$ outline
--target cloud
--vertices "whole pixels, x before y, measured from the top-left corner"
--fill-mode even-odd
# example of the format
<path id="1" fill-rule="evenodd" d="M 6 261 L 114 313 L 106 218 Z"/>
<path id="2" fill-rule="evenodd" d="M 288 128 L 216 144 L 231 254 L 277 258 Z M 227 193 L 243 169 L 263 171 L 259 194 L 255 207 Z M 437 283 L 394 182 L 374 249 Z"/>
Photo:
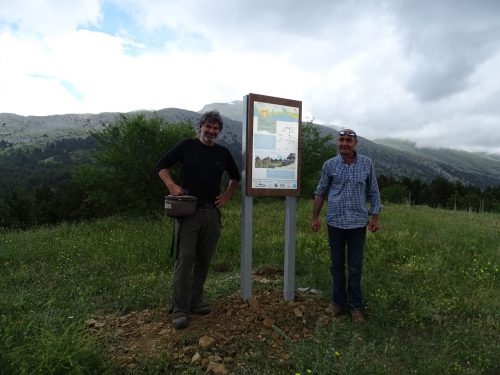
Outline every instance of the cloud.
<path id="1" fill-rule="evenodd" d="M 485 61 L 498 51 L 498 36 L 500 32 L 500 24 L 498 16 L 500 12 L 500 3 L 496 1 L 443 0 L 438 2 L 428 0 L 424 1 L 409 1 L 401 2 L 394 7 L 406 50 L 413 66 L 407 81 L 407 88 L 416 94 L 417 98 L 425 102 L 441 99 L 459 92 L 467 90 L 471 85 L 470 77 L 481 63 Z"/>
<path id="2" fill-rule="evenodd" d="M 15 1 L 3 0 L 0 3 L 0 20 L 14 29 L 20 32 L 38 33 L 46 35 L 51 34 L 53 35 L 72 31 L 79 26 L 87 26 L 97 23 L 100 17 L 100 0 L 78 0 L 66 1 L 62 0 L 50 1 L 34 2 L 30 0 L 17 0 Z"/>
<path id="3" fill-rule="evenodd" d="M 500 113 L 500 73 L 497 68 L 500 63 L 500 3 L 496 1 L 443 0 L 439 1 L 317 1 L 313 2 L 246 0 L 235 2 L 215 0 L 158 1 L 154 0 L 46 1 L 37 8 L 27 0 L 0 2 L 0 112 L 13 112 L 21 114 L 91 113 L 172 107 L 196 110 L 211 102 L 230 102 L 252 92 L 303 101 L 303 113 L 324 124 L 349 126 L 370 139 L 389 136 L 406 138 L 424 145 L 447 145 L 472 150 L 498 150 Z M 488 139 L 481 139 L 472 129 L 488 134 Z"/>

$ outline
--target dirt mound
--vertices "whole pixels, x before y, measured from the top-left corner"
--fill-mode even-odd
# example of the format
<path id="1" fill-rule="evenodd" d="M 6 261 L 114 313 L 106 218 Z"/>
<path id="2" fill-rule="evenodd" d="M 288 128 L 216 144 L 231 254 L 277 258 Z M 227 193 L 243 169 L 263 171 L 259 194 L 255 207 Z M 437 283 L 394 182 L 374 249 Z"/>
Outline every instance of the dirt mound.
<path id="1" fill-rule="evenodd" d="M 166 308 L 153 310 L 148 309 L 119 316 L 114 314 L 98 316 L 85 322 L 88 328 L 101 339 L 105 341 L 109 358 L 120 367 L 135 368 L 146 360 L 166 354 L 175 366 L 198 366 L 209 373 L 218 374 L 237 373 L 252 356 L 265 355 L 268 360 L 287 368 L 289 356 L 286 342 L 312 339 L 314 330 L 319 326 L 325 326 L 331 323 L 332 315 L 327 303 L 316 296 L 310 294 L 297 292 L 293 302 L 284 301 L 282 289 L 267 289 L 254 292 L 251 300 L 243 302 L 238 293 L 222 298 L 211 306 L 212 312 L 206 316 L 192 316 L 189 327 L 179 331 L 171 327 L 171 316 Z"/>

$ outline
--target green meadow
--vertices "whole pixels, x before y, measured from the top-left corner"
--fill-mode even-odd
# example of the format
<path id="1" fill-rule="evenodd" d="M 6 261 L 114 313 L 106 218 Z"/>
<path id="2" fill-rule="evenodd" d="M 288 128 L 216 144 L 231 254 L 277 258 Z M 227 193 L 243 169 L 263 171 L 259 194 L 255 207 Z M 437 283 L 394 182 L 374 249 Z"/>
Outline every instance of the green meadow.
<path id="1" fill-rule="evenodd" d="M 386 205 L 381 213 L 382 231 L 368 234 L 365 252 L 363 283 L 368 319 L 364 324 L 354 324 L 348 319 L 339 319 L 314 332 L 314 340 L 289 342 L 290 359 L 288 368 L 278 367 L 261 351 L 249 360 L 246 373 L 276 374 L 500 374 L 500 214 L 483 214 L 435 209 L 423 206 Z M 194 367 L 177 368 L 165 358 L 144 362 L 134 370 L 118 368 L 103 353 L 105 344 L 89 333 L 84 322 L 102 311 L 121 313 L 169 306 L 173 260 L 168 256 L 171 241 L 172 221 L 160 216 L 139 217 L 116 216 L 89 222 L 43 227 L 22 231 L 0 231 L 0 374 L 29 374 L 176 373 L 199 374 L 204 372 Z M 326 228 L 315 234 L 309 228 L 311 201 L 299 200 L 297 222 L 296 286 L 319 289 L 327 307 L 331 288 Z M 240 236 L 240 206 L 233 201 L 223 212 L 223 232 L 207 283 L 206 294 L 209 303 L 239 290 Z M 284 200 L 265 199 L 254 204 L 253 270 L 266 267 L 283 268 Z"/>

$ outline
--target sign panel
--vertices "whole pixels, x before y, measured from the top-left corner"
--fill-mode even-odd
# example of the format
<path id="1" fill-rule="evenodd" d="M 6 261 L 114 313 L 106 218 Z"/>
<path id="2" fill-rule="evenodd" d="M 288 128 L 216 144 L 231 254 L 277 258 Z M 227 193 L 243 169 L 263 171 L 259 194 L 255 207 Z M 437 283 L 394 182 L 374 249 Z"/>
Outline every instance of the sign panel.
<path id="1" fill-rule="evenodd" d="M 299 182 L 300 178 L 299 147 L 302 103 L 299 101 L 254 94 L 249 94 L 247 102 L 247 158 L 246 162 L 247 180 L 247 195 L 254 196 L 299 196 L 300 192 Z"/>

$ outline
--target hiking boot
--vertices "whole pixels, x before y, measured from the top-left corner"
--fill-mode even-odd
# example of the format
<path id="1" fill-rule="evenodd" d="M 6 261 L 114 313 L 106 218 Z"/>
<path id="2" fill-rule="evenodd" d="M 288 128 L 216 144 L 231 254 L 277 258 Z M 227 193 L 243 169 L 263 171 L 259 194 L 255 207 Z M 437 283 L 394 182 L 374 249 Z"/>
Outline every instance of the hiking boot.
<path id="1" fill-rule="evenodd" d="M 188 317 L 185 313 L 181 312 L 175 312 L 177 313 L 173 313 L 172 323 L 174 327 L 175 328 L 179 330 L 184 329 L 189 325 L 189 321 Z"/>
<path id="2" fill-rule="evenodd" d="M 348 311 L 347 307 L 343 306 L 339 306 L 334 304 L 332 306 L 333 313 L 335 317 L 336 317 L 347 314 L 348 312 Z"/>
<path id="3" fill-rule="evenodd" d="M 361 323 L 365 322 L 365 318 L 362 311 L 359 309 L 355 309 L 351 311 L 351 317 L 353 322 L 357 323 Z"/>
<path id="4" fill-rule="evenodd" d="M 192 308 L 190 312 L 193 314 L 200 315 L 207 315 L 211 312 L 210 308 L 206 305 L 204 305 L 194 308 Z"/>

